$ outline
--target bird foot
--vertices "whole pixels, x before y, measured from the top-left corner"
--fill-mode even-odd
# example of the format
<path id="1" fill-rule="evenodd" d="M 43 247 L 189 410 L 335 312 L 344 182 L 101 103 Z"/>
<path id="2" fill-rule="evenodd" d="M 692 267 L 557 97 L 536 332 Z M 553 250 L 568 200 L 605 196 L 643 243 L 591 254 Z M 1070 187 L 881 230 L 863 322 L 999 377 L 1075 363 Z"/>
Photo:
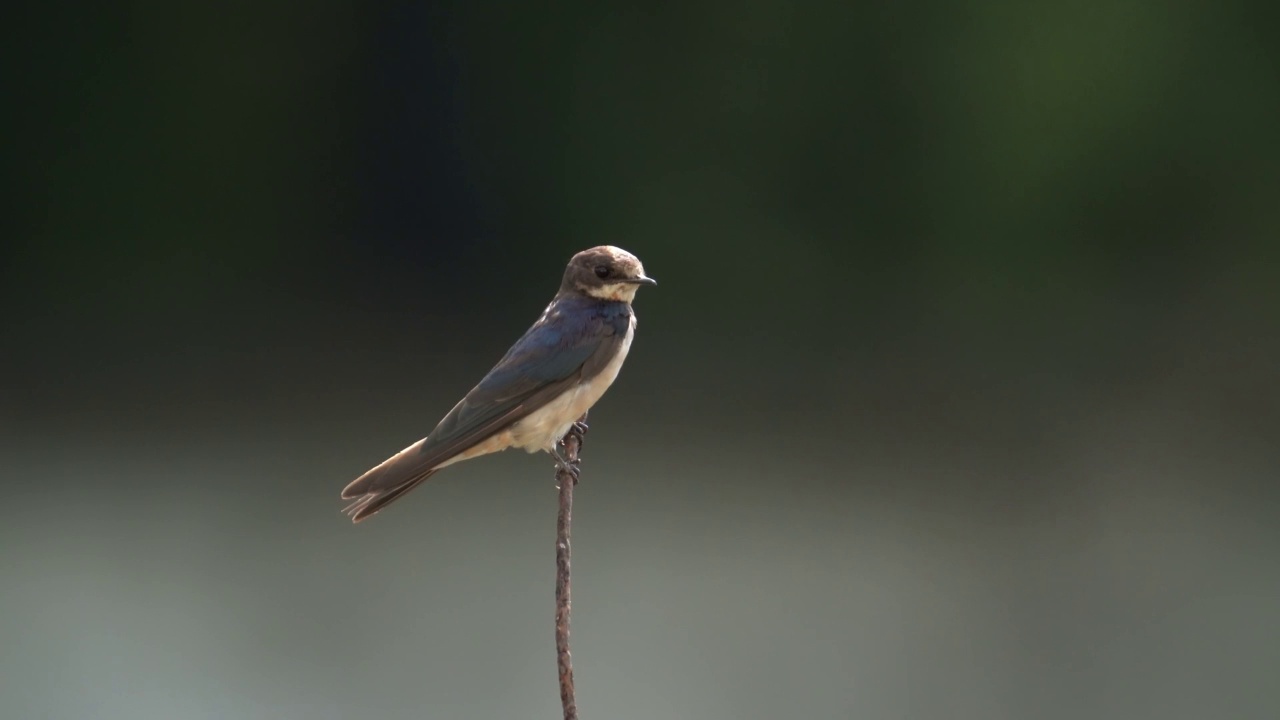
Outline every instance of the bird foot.
<path id="1" fill-rule="evenodd" d="M 558 446 L 550 451 L 550 453 L 556 461 L 557 471 L 563 471 L 571 477 L 575 486 L 578 482 L 580 473 L 580 459 L 575 462 L 571 462 L 565 457 L 561 451 L 562 446 Z"/>
<path id="2" fill-rule="evenodd" d="M 570 431 L 576 433 L 580 437 L 586 433 L 589 428 L 588 424 L 584 420 L 580 420 L 573 423 Z"/>

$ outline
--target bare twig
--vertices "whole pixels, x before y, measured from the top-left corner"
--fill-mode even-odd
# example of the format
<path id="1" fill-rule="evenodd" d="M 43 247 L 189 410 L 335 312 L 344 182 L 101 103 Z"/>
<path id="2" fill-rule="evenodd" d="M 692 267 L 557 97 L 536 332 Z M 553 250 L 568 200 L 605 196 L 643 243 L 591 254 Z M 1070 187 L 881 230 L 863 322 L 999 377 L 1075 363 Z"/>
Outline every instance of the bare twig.
<path id="1" fill-rule="evenodd" d="M 560 692 L 562 703 L 564 720 L 574 720 L 578 719 L 574 689 L 574 681 L 569 642 L 571 598 L 570 568 L 571 554 L 570 534 L 571 530 L 573 495 L 580 460 L 579 455 L 586 430 L 586 413 L 577 421 L 562 440 L 564 458 L 573 465 L 575 473 L 563 468 L 557 468 L 556 479 L 559 489 L 559 510 L 557 524 L 556 574 L 555 593 L 556 597 L 555 632 Z"/>

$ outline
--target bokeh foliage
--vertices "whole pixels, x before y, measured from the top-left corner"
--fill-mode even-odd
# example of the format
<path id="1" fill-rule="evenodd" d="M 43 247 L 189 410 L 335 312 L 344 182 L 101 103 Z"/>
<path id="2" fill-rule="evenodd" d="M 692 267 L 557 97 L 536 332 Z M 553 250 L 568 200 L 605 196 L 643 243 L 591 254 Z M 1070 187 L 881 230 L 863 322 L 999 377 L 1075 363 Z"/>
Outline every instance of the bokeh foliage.
<path id="1" fill-rule="evenodd" d="M 1077 3 L 683 3 L 619 9 L 564 2 L 552 5 L 320 3 L 302 11 L 282 3 L 87 6 L 75 12 L 35 11 L 16 26 L 6 83 L 17 90 L 11 160 L 17 214 L 5 260 L 8 303 L 133 313 L 214 304 L 228 286 L 282 285 L 305 295 L 404 283 L 429 302 L 456 289 L 458 275 L 547 286 L 524 266 L 602 241 L 633 247 L 678 285 L 773 305 L 797 323 L 813 302 L 873 306 L 908 298 L 925 312 L 965 319 L 1105 315 L 1108 304 L 1141 297 L 1227 294 L 1232 305 L 1275 313 L 1277 292 L 1262 264 L 1277 261 L 1280 88 L 1275 49 L 1263 30 L 1274 13 L 1265 3 L 1124 1 Z"/>

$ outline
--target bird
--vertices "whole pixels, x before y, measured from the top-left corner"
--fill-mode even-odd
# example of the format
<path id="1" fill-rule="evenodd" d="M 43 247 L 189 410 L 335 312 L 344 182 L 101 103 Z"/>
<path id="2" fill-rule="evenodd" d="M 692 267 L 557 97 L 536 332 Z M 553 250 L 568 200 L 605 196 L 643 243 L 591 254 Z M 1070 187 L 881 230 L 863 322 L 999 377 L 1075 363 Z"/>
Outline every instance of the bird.
<path id="1" fill-rule="evenodd" d="M 545 451 L 576 478 L 576 469 L 557 447 L 568 431 L 603 395 L 616 378 L 628 354 L 637 325 L 632 303 L 640 285 L 656 285 L 636 256 L 615 246 L 601 245 L 572 255 L 557 293 L 534 324 L 428 434 L 349 483 L 340 494 L 343 500 L 353 500 L 344 510 L 356 524 L 371 517 L 449 465 L 510 448 L 521 448 L 530 453 Z"/>

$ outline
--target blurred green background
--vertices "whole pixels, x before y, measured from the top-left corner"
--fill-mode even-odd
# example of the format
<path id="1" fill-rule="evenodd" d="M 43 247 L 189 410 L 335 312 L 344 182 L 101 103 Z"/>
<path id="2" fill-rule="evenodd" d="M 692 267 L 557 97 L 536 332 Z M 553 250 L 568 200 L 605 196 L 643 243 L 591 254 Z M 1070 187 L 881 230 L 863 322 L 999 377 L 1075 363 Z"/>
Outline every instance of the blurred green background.
<path id="1" fill-rule="evenodd" d="M 661 284 L 638 298 L 639 335 L 621 379 L 593 413 L 576 513 L 574 651 L 584 718 L 1272 718 L 1280 714 L 1280 372 L 1280 57 L 1273 6 L 1264 2 L 808 3 L 699 1 L 621 9 L 590 3 L 86 3 L 14 12 L 3 51 L 10 204 L 0 256 L 0 485 L 0 715 L 7 718 L 558 718 L 551 628 L 555 491 L 548 459 L 508 453 L 453 468 L 369 523 L 354 528 L 338 513 L 343 484 L 427 432 L 539 314 L 574 251 L 608 242 L 635 252 Z"/>

